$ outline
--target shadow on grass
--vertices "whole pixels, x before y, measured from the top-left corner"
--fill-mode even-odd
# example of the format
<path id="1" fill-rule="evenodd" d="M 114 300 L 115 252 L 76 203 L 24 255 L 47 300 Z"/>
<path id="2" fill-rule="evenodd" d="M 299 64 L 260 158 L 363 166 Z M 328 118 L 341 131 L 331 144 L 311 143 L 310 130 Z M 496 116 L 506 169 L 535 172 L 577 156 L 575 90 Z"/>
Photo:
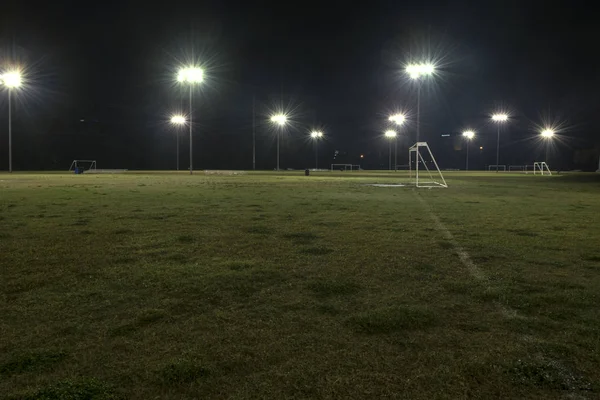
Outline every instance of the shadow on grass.
<path id="1" fill-rule="evenodd" d="M 65 359 L 68 355 L 61 351 L 46 351 L 42 352 L 37 352 L 24 354 L 13 358 L 12 360 L 0 366 L 0 376 L 4 375 L 7 376 L 27 372 L 48 370 Z"/>

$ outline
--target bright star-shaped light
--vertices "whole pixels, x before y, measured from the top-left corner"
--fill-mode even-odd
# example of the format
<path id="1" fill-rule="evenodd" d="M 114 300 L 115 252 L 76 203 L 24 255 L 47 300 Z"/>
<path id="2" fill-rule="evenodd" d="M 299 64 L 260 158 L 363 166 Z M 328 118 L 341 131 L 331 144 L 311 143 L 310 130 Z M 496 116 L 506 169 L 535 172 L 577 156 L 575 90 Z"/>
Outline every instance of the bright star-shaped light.
<path id="1" fill-rule="evenodd" d="M 309 135 L 314 139 L 318 139 L 323 137 L 323 133 L 320 131 L 314 131 Z"/>
<path id="2" fill-rule="evenodd" d="M 432 75 L 435 71 L 435 66 L 429 62 L 425 64 L 410 64 L 406 66 L 406 71 L 409 76 L 413 79 L 417 79 L 423 76 L 427 76 Z"/>
<path id="3" fill-rule="evenodd" d="M 21 74 L 19 71 L 10 71 L 0 75 L 0 82 L 9 88 L 16 88 L 20 87 L 22 83 L 22 79 Z"/>
<path id="4" fill-rule="evenodd" d="M 545 129 L 541 132 L 541 136 L 548 139 L 553 137 L 555 133 L 552 129 Z"/>
<path id="5" fill-rule="evenodd" d="M 385 136 L 388 138 L 392 138 L 396 137 L 397 133 L 395 131 L 391 130 L 388 130 L 385 132 Z"/>
<path id="6" fill-rule="evenodd" d="M 180 82 L 194 83 L 198 83 L 203 81 L 203 69 L 196 67 L 190 67 L 186 68 L 183 68 L 178 71 L 177 80 Z"/>
<path id="7" fill-rule="evenodd" d="M 491 117 L 493 121 L 498 122 L 504 122 L 508 120 L 508 116 L 507 114 L 499 113 L 497 114 L 493 114 L 492 117 Z"/>
<path id="8" fill-rule="evenodd" d="M 180 115 L 173 115 L 171 118 L 171 123 L 181 125 L 186 123 L 186 119 L 184 116 Z"/>
<path id="9" fill-rule="evenodd" d="M 402 114 L 394 114 L 389 117 L 389 121 L 393 122 L 398 125 L 402 125 L 405 121 L 406 119 L 404 115 Z"/>
<path id="10" fill-rule="evenodd" d="M 286 124 L 287 120 L 287 116 L 283 114 L 276 114 L 271 117 L 271 121 L 281 126 L 283 126 Z"/>
<path id="11" fill-rule="evenodd" d="M 470 140 L 471 139 L 475 136 L 475 132 L 470 130 L 468 130 L 462 133 L 462 135 L 466 138 Z"/>

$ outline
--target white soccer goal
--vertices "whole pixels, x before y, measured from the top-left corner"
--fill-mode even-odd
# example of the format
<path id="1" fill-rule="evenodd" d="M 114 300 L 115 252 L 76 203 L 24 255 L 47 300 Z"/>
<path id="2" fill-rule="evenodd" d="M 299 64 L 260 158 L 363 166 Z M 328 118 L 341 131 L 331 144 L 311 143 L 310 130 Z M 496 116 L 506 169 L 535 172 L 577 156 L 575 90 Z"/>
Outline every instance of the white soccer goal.
<path id="1" fill-rule="evenodd" d="M 80 173 L 87 172 L 92 172 L 96 171 L 96 160 L 73 160 L 71 165 L 69 169 L 69 171 L 75 171 Z"/>
<path id="2" fill-rule="evenodd" d="M 506 170 L 506 165 L 489 165 L 488 168 L 489 171 L 501 171 L 505 172 Z"/>
<path id="3" fill-rule="evenodd" d="M 352 171 L 353 169 L 353 165 L 351 164 L 331 164 L 331 172 L 335 171 L 333 170 L 341 171 L 345 171 L 349 170 Z"/>
<path id="4" fill-rule="evenodd" d="M 435 187 L 442 187 L 447 188 L 448 186 L 430 149 L 427 142 L 418 142 L 409 148 L 409 163 L 410 177 L 412 178 L 413 174 L 413 170 L 412 166 L 414 157 L 414 168 L 415 186 L 418 187 L 430 188 Z"/>
<path id="5" fill-rule="evenodd" d="M 552 174 L 546 162 L 534 162 L 534 167 L 533 172 L 534 170 L 534 175 L 540 173 L 538 174 L 545 175 L 552 175 Z"/>
<path id="6" fill-rule="evenodd" d="M 509 172 L 519 171 L 520 172 L 525 172 L 525 165 L 509 165 Z"/>

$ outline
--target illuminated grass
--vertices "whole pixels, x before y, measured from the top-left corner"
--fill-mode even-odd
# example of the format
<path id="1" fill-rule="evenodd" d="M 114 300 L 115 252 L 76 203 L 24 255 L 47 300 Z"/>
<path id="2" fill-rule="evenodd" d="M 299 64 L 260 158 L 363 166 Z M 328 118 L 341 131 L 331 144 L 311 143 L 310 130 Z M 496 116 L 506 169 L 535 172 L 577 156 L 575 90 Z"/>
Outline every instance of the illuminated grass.
<path id="1" fill-rule="evenodd" d="M 280 398 L 597 398 L 600 394 L 599 317 L 600 265 L 598 214 L 600 207 L 600 175 L 588 174 L 545 177 L 518 174 L 448 173 L 449 189 L 415 191 L 410 188 L 374 188 L 362 184 L 392 181 L 404 173 L 316 173 L 307 178 L 300 173 L 260 173 L 235 176 L 138 173 L 110 176 L 47 174 L 0 174 L 0 395 L 13 399 Z M 456 254 L 457 242 L 487 279 L 476 279 Z M 452 234 L 454 243 L 433 223 L 429 209 Z"/>

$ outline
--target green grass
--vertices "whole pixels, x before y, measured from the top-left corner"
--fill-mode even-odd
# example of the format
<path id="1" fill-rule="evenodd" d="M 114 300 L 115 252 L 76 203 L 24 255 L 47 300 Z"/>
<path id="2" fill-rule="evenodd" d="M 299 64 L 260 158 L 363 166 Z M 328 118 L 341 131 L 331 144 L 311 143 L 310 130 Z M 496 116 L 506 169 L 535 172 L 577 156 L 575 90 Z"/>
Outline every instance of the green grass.
<path id="1" fill-rule="evenodd" d="M 600 174 L 571 174 L 548 177 L 515 174 L 447 173 L 449 189 L 375 188 L 362 184 L 394 181 L 390 173 L 317 173 L 307 177 L 293 173 L 259 173 L 235 176 L 132 173 L 120 175 L 0 174 L 0 399 L 384 398 L 493 398 L 590 399 L 600 397 Z M 458 245 L 478 270 L 460 260 Z"/>

